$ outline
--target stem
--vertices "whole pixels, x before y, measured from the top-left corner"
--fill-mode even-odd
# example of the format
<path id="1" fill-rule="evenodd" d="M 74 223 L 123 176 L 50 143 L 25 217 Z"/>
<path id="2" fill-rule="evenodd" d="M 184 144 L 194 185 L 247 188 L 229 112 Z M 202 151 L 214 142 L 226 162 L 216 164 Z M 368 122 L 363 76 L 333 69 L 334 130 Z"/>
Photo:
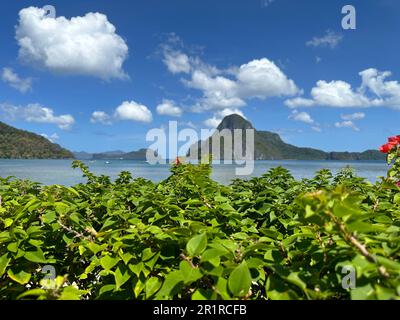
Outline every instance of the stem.
<path id="1" fill-rule="evenodd" d="M 76 231 L 69 227 L 64 225 L 61 221 L 58 220 L 59 225 L 65 230 L 75 235 L 75 237 L 83 239 L 90 241 L 92 241 L 93 240 L 89 237 L 87 237 L 83 234 Z"/>
<path id="2" fill-rule="evenodd" d="M 356 247 L 359 252 L 369 261 L 373 263 L 378 264 L 378 262 L 374 255 L 373 255 L 367 250 L 366 246 L 359 242 L 357 238 L 350 232 L 348 232 L 344 224 L 340 221 L 329 211 L 325 213 L 335 222 L 335 224 L 338 226 L 340 231 L 344 237 L 345 240 L 353 246 Z M 379 266 L 377 271 L 381 274 L 380 275 L 386 278 L 390 276 L 384 266 Z"/>

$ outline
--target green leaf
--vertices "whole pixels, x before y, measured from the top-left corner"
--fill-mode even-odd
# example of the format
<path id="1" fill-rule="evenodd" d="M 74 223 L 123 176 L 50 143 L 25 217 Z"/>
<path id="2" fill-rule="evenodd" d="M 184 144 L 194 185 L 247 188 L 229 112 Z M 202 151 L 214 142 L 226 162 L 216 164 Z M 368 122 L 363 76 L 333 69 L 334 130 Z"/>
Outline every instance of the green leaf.
<path id="1" fill-rule="evenodd" d="M 207 290 L 200 288 L 193 293 L 191 299 L 194 300 L 216 300 L 217 298 L 216 294 L 211 290 Z"/>
<path id="2" fill-rule="evenodd" d="M 248 267 L 246 261 L 243 261 L 240 265 L 235 268 L 230 275 L 228 281 L 228 285 L 229 289 L 234 296 L 242 297 L 248 294 L 248 293 L 250 289 L 252 280 L 249 268 Z"/>
<path id="3" fill-rule="evenodd" d="M 184 280 L 180 271 L 173 271 L 166 275 L 164 282 L 161 289 L 157 294 L 160 298 L 171 297 L 177 294 L 181 289 L 184 282 Z"/>
<path id="4" fill-rule="evenodd" d="M 14 273 L 10 268 L 7 273 L 10 278 L 18 283 L 22 285 L 24 285 L 28 283 L 31 277 L 31 274 L 26 272 L 22 270 L 17 273 Z"/>
<path id="5" fill-rule="evenodd" d="M 26 291 L 18 296 L 17 299 L 21 299 L 28 296 L 37 296 L 37 297 L 41 296 L 45 296 L 46 294 L 46 290 L 42 289 L 34 289 Z"/>
<path id="6" fill-rule="evenodd" d="M 3 275 L 8 265 L 11 260 L 12 259 L 8 258 L 8 254 L 4 254 L 4 255 L 0 257 L 0 278 Z"/>
<path id="7" fill-rule="evenodd" d="M 200 268 L 195 268 L 190 265 L 187 261 L 182 261 L 180 264 L 180 270 L 183 278 L 186 284 L 197 281 L 199 279 L 203 276 L 199 269 Z"/>
<path id="8" fill-rule="evenodd" d="M 202 234 L 194 236 L 195 237 L 191 238 L 187 244 L 186 248 L 189 255 L 193 257 L 199 255 L 206 249 L 207 245 L 207 237 L 206 233 L 202 233 Z"/>
<path id="9" fill-rule="evenodd" d="M 7 217 L 4 221 L 4 227 L 7 228 L 12 225 L 13 221 L 12 219 L 8 218 Z"/>
<path id="10" fill-rule="evenodd" d="M 356 288 L 352 290 L 351 291 L 351 299 L 354 300 L 369 300 L 374 299 L 375 292 L 371 284 L 367 284 L 363 286 L 356 286 Z"/>
<path id="11" fill-rule="evenodd" d="M 29 261 L 37 263 L 47 263 L 47 261 L 42 250 L 38 248 L 38 250 L 36 251 L 31 251 L 25 252 L 25 253 L 24 257 Z"/>
<path id="12" fill-rule="evenodd" d="M 18 242 L 11 242 L 13 243 L 9 243 L 7 247 L 7 250 L 13 253 L 16 253 L 18 250 Z"/>
<path id="13" fill-rule="evenodd" d="M 154 295 L 160 288 L 162 284 L 162 282 L 156 277 L 152 277 L 146 281 L 145 287 L 146 299 L 147 299 Z"/>
<path id="14" fill-rule="evenodd" d="M 116 272 L 115 270 L 114 274 L 116 285 L 116 290 L 119 290 L 130 278 L 131 277 L 128 270 L 124 267 L 117 267 Z"/>
<path id="15" fill-rule="evenodd" d="M 106 244 L 100 245 L 97 244 L 93 242 L 89 242 L 87 245 L 88 248 L 95 254 L 96 254 L 101 251 L 105 249 L 107 246 Z"/>
<path id="16" fill-rule="evenodd" d="M 60 298 L 59 296 L 59 300 L 80 300 L 81 293 L 80 290 L 74 287 L 70 286 L 63 288 Z"/>
<path id="17" fill-rule="evenodd" d="M 287 278 L 286 276 L 286 280 L 291 283 L 297 286 L 303 290 L 303 291 L 305 290 L 307 286 L 305 282 L 301 279 L 300 278 L 298 272 L 292 272 Z"/>
<path id="18" fill-rule="evenodd" d="M 108 271 L 109 270 L 115 266 L 119 261 L 119 259 L 115 258 L 110 257 L 112 256 L 106 255 L 100 259 L 100 264 L 103 268 L 104 269 Z"/>

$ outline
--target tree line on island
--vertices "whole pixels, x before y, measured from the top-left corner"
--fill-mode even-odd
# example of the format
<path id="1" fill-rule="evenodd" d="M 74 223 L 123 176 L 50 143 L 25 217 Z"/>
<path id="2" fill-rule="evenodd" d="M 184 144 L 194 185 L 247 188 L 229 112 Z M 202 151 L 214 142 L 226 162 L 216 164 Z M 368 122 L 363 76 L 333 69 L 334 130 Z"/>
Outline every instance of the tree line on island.
<path id="1" fill-rule="evenodd" d="M 118 151 L 112 151 L 100 153 L 76 152 L 72 152 L 55 143 L 53 143 L 44 137 L 31 132 L 14 128 L 0 121 L 0 158 L 7 159 L 69 159 L 92 160 L 146 160 L 146 153 L 147 149 L 142 149 L 130 152 Z M 362 152 L 326 152 L 321 150 L 310 148 L 303 148 L 285 143 L 277 133 L 255 130 L 251 123 L 237 114 L 233 114 L 224 118 L 217 128 L 218 132 L 227 129 L 232 131 L 236 129 L 246 130 L 247 129 L 254 129 L 255 144 L 254 149 L 254 158 L 257 160 L 344 160 L 348 161 L 357 160 L 385 160 L 385 155 L 376 150 L 369 150 Z M 204 141 L 200 141 L 189 149 L 201 147 L 204 143 Z M 221 159 L 224 159 L 223 150 L 223 141 L 221 141 Z M 213 145 L 210 141 L 210 150 Z M 201 151 L 197 153 L 201 156 Z"/>

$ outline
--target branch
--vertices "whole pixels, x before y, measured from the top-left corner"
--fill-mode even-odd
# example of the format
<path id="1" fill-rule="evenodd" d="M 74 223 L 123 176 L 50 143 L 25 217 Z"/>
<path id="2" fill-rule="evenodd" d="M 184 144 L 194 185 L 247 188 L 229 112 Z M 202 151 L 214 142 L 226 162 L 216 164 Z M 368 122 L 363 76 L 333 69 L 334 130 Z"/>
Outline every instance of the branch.
<path id="1" fill-rule="evenodd" d="M 57 221 L 62 228 L 70 233 L 74 234 L 75 235 L 74 238 L 79 238 L 84 239 L 90 241 L 92 241 L 92 238 L 90 237 L 88 237 L 83 234 L 76 231 L 69 227 L 64 225 L 61 221 L 57 220 L 59 221 Z"/>
<path id="2" fill-rule="evenodd" d="M 373 263 L 378 264 L 378 262 L 374 255 L 373 255 L 367 250 L 366 246 L 359 242 L 357 238 L 350 232 L 347 231 L 345 225 L 335 217 L 332 213 L 328 211 L 326 214 L 331 217 L 331 218 L 336 224 L 343 235 L 345 240 L 352 245 L 357 248 L 360 253 L 369 261 Z M 390 276 L 385 267 L 383 266 L 379 266 L 378 270 L 382 277 L 388 278 Z"/>

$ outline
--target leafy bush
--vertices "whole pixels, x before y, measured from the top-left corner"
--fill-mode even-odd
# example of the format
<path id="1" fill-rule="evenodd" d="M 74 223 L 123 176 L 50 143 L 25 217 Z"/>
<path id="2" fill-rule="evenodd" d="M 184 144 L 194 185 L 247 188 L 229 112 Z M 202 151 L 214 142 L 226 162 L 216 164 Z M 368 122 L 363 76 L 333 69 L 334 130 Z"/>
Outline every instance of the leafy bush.
<path id="1" fill-rule="evenodd" d="M 392 167 L 389 177 L 374 185 L 357 177 L 348 167 L 334 177 L 328 170 L 319 171 L 315 178 L 296 181 L 286 169 L 278 167 L 257 178 L 249 180 L 234 180 L 230 186 L 223 186 L 210 179 L 211 168 L 208 164 L 196 165 L 178 163 L 172 167 L 170 178 L 158 184 L 139 178 L 133 179 L 129 172 L 122 172 L 114 183 L 107 176 L 94 176 L 83 163 L 74 162 L 74 168 L 80 168 L 88 183 L 69 187 L 57 185 L 43 186 L 32 182 L 5 178 L 0 180 L 0 299 L 260 299 L 400 299 L 400 189 L 392 178 L 399 175 L 398 167 Z M 357 276 L 355 289 L 343 289 L 342 282 L 344 266 L 354 266 Z M 43 271 L 55 268 L 56 278 L 48 277 Z"/>

